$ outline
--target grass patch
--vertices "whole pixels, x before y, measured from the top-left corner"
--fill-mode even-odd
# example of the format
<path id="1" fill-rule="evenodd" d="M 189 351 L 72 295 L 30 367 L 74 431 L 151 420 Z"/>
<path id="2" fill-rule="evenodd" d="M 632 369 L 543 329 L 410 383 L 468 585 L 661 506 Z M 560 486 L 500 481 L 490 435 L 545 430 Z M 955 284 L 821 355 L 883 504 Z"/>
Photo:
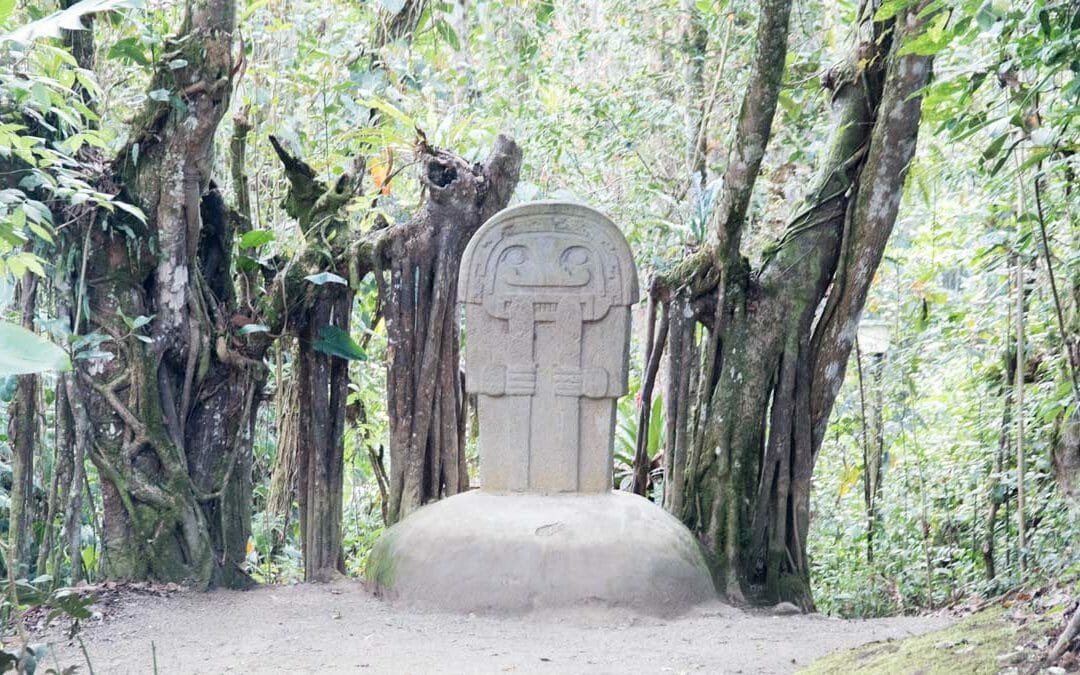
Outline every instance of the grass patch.
<path id="1" fill-rule="evenodd" d="M 1061 621 L 1060 611 L 1031 616 L 1025 621 L 1018 620 L 1006 607 L 995 605 L 977 612 L 946 629 L 904 639 L 871 643 L 854 649 L 837 652 L 821 658 L 802 671 L 808 675 L 831 673 L 854 673 L 881 674 L 918 673 L 928 675 L 939 673 L 984 673 L 992 675 L 1009 666 L 1029 662 L 1039 656 L 1035 650 L 1022 648 L 1028 643 L 1043 638 L 1050 627 Z M 1004 655 L 1010 655 L 1003 661 L 998 658 Z"/>

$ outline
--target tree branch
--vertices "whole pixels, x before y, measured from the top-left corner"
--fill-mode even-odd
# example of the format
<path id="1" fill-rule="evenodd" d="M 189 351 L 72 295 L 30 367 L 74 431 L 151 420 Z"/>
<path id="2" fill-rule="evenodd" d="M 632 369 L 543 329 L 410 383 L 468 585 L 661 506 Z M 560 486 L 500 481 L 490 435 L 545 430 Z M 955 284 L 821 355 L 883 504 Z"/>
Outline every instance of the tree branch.
<path id="1" fill-rule="evenodd" d="M 708 244 L 715 260 L 724 265 L 737 259 L 746 214 L 753 190 L 768 143 L 782 80 L 786 58 L 789 21 L 791 6 L 790 0 L 762 0 L 761 4 L 756 45 L 747 88 L 741 103 L 735 137 L 722 183 L 716 227 Z"/>
<path id="2" fill-rule="evenodd" d="M 839 390 L 868 292 L 894 226 L 904 188 L 907 170 L 915 152 L 921 113 L 921 97 L 917 94 L 929 82 L 933 57 L 914 54 L 899 55 L 907 39 L 920 32 L 929 18 L 920 15 L 925 3 L 920 3 L 901 14 L 896 21 L 896 33 L 888 56 L 881 102 L 850 214 L 850 233 L 844 249 L 840 253 L 844 272 L 834 279 L 827 310 L 819 321 L 814 337 L 813 391 L 811 398 L 811 417 L 815 440 L 822 437 L 828 413 Z"/>

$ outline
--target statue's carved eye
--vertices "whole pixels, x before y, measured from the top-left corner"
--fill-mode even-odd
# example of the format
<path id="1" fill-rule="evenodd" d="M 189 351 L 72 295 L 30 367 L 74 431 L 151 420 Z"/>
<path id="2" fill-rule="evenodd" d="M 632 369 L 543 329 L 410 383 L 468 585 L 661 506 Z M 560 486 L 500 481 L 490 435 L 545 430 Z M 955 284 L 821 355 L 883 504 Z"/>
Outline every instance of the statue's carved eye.
<path id="1" fill-rule="evenodd" d="M 590 253 L 588 249 L 579 246 L 575 246 L 565 250 L 562 255 L 562 260 L 564 264 L 578 266 L 586 264 L 590 258 Z"/>
<path id="2" fill-rule="evenodd" d="M 526 249 L 522 246 L 511 246 L 504 251 L 503 260 L 509 264 L 514 266 L 518 266 L 524 263 L 528 257 Z"/>

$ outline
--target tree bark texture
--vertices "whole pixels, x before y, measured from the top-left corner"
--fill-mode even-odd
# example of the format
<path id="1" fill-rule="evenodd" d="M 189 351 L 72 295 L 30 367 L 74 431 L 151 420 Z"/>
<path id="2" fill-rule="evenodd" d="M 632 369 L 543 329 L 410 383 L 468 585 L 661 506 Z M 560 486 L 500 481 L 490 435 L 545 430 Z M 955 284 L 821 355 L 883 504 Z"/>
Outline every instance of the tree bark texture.
<path id="1" fill-rule="evenodd" d="M 653 285 L 671 320 L 669 335 L 669 393 L 665 453 L 671 454 L 664 503 L 698 535 L 709 556 L 718 586 L 733 600 L 769 603 L 786 600 L 812 610 L 806 547 L 811 476 L 832 406 L 842 382 L 866 296 L 894 224 L 908 166 L 913 156 L 920 115 L 918 91 L 930 78 L 930 57 L 899 54 L 899 43 L 922 28 L 916 7 L 884 25 L 871 23 L 876 6 L 863 5 L 859 40 L 849 62 L 830 71 L 827 79 L 836 118 L 829 150 L 800 212 L 790 221 L 783 236 L 763 252 L 763 264 L 753 270 L 739 248 L 750 198 L 769 136 L 785 60 L 789 2 L 762 1 L 751 80 L 741 106 L 730 164 L 725 174 L 713 233 L 704 246 Z M 694 317 L 680 327 L 676 317 Z M 697 322 L 706 329 L 697 337 Z"/>
<path id="2" fill-rule="evenodd" d="M 389 231 L 383 245 L 390 282 L 383 289 L 389 356 L 387 396 L 391 429 L 388 521 L 394 523 L 429 501 L 455 494 L 469 488 L 465 454 L 465 399 L 459 369 L 460 352 L 459 323 L 456 301 L 459 264 L 468 240 L 485 221 L 506 206 L 519 177 L 522 151 L 510 138 L 499 136 L 492 152 L 483 165 L 471 165 L 459 157 L 427 147 L 422 147 L 421 178 L 428 195 L 423 207 L 411 220 Z"/>
<path id="3" fill-rule="evenodd" d="M 313 348 L 320 328 L 331 325 L 348 333 L 354 294 L 350 289 L 328 284 L 320 293 L 309 313 L 308 323 L 300 333 L 298 365 L 298 396 L 305 406 L 298 418 L 296 467 L 300 512 L 300 522 L 305 580 L 330 581 L 334 574 L 345 572 L 342 546 L 343 467 L 345 418 L 349 378 L 347 360 L 323 353 Z"/>
<path id="4" fill-rule="evenodd" d="M 277 522 L 279 518 L 281 523 L 280 536 L 282 542 L 288 527 L 293 502 L 297 495 L 297 468 L 296 464 L 297 444 L 297 437 L 301 414 L 308 406 L 301 405 L 298 368 L 300 363 L 298 357 L 293 359 L 292 365 L 293 371 L 286 375 L 279 369 L 278 376 L 279 390 L 275 398 L 277 441 L 274 461 L 270 476 L 270 483 L 267 496 L 265 510 Z M 275 534 L 275 546 L 279 543 L 278 534 Z"/>
<path id="5" fill-rule="evenodd" d="M 35 451 L 38 441 L 40 377 L 35 374 L 18 375 L 13 401 L 9 408 L 9 437 L 12 441 L 12 483 L 10 496 L 7 563 L 15 570 L 14 578 L 26 577 L 33 567 L 32 550 L 33 537 L 31 530 L 35 508 L 34 481 L 34 467 Z M 23 276 L 19 285 L 20 322 L 23 328 L 33 332 L 35 310 L 37 305 L 38 277 L 28 270 Z"/>
<path id="6" fill-rule="evenodd" d="M 96 336 L 108 358 L 79 359 L 77 397 L 89 427 L 88 451 L 102 478 L 105 570 L 113 578 L 153 579 L 186 582 L 201 588 L 213 583 L 240 587 L 249 581 L 241 568 L 250 527 L 250 448 L 257 400 L 265 378 L 259 338 L 234 334 L 234 316 L 242 312 L 228 269 L 235 226 L 211 180 L 214 133 L 228 105 L 232 86 L 235 7 L 231 0 L 190 3 L 179 36 L 169 42 L 149 88 L 170 91 L 168 101 L 151 100 L 137 118 L 131 140 L 114 162 L 112 180 L 124 200 L 141 207 L 146 222 L 126 215 L 106 215 L 67 240 L 77 259 L 86 260 L 71 284 L 76 308 L 85 293 L 86 310 L 74 333 Z M 137 317 L 151 318 L 144 326 L 133 325 Z M 179 60 L 186 66 L 169 68 Z"/>

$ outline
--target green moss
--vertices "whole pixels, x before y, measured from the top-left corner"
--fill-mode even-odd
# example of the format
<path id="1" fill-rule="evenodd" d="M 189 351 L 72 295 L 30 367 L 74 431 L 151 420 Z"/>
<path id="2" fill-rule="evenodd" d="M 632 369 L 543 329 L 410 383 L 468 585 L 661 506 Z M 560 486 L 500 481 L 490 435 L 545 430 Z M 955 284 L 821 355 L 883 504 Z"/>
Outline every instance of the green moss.
<path id="1" fill-rule="evenodd" d="M 1023 626 L 1007 617 L 1005 607 L 996 606 L 976 613 L 949 628 L 906 639 L 872 643 L 850 650 L 833 653 L 813 663 L 802 673 L 862 673 L 877 674 L 922 673 L 928 675 L 936 673 L 997 673 L 1002 668 L 996 657 L 1014 650 L 1015 646 L 1045 632 L 1050 624 L 1060 619 L 1060 613 L 1051 612 Z"/>
<path id="2" fill-rule="evenodd" d="M 394 548 L 393 543 L 394 533 L 387 529 L 376 543 L 368 557 L 364 569 L 364 575 L 366 579 L 380 589 L 392 587 L 396 579 L 396 567 L 393 552 Z"/>
<path id="3" fill-rule="evenodd" d="M 804 608 L 812 605 L 812 597 L 807 578 L 802 576 L 791 574 L 783 574 L 778 577 L 776 601 L 787 601 Z M 773 563 L 779 565 L 779 561 Z"/>

